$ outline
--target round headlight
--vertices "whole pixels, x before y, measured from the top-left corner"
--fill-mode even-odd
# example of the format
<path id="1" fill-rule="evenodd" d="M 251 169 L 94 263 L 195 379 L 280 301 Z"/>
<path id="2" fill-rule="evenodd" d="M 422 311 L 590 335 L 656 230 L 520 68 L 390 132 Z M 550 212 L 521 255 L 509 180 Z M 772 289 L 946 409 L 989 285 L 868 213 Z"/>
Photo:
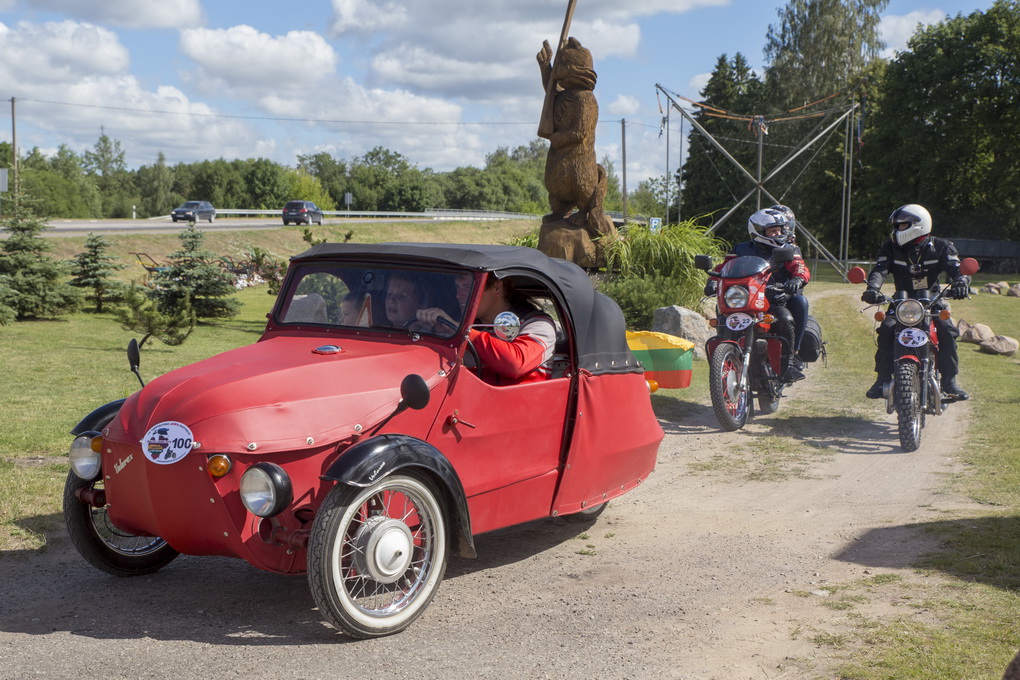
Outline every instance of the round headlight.
<path id="1" fill-rule="evenodd" d="M 93 481 L 99 477 L 101 469 L 101 450 L 102 438 L 99 432 L 90 431 L 77 436 L 70 445 L 69 454 L 70 466 L 75 475 L 86 481 Z M 92 444 L 95 439 L 96 445 Z"/>
<path id="2" fill-rule="evenodd" d="M 265 462 L 261 462 L 254 465 L 243 474 L 240 484 L 240 494 L 243 504 L 252 514 L 262 517 L 270 517 L 276 515 L 289 505 L 292 499 L 292 486 L 289 478 L 282 468 L 276 464 Z"/>
<path id="3" fill-rule="evenodd" d="M 748 300 L 748 290 L 742 286 L 731 286 L 724 292 L 724 301 L 727 306 L 733 308 L 739 308 L 747 306 Z"/>
<path id="4" fill-rule="evenodd" d="M 902 302 L 896 307 L 896 317 L 903 325 L 913 326 L 918 324 L 923 320 L 925 310 L 923 305 L 918 300 L 909 299 Z"/>

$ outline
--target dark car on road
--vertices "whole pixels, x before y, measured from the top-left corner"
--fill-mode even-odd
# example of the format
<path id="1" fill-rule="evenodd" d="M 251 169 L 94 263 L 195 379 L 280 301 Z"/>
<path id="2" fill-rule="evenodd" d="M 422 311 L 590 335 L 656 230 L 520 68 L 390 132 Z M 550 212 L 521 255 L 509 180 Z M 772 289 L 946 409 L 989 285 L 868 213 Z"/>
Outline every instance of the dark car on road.
<path id="1" fill-rule="evenodd" d="M 298 224 L 305 224 L 310 226 L 313 222 L 321 226 L 323 222 L 323 212 L 316 204 L 310 201 L 294 200 L 287 203 L 282 212 L 283 225 L 286 226 L 291 223 Z"/>
<path id="2" fill-rule="evenodd" d="M 216 215 L 215 208 L 207 201 L 188 201 L 172 211 L 170 215 L 173 222 L 181 221 L 188 222 L 197 222 L 201 220 L 208 220 L 209 223 L 213 223 Z"/>

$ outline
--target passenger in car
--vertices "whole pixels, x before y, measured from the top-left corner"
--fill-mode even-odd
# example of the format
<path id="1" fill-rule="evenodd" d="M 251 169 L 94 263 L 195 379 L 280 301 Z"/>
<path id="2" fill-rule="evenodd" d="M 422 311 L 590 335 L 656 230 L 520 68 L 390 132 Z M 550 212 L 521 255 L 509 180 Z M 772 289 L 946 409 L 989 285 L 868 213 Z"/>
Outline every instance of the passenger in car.
<path id="1" fill-rule="evenodd" d="M 366 304 L 366 296 L 353 292 L 349 292 L 341 301 L 339 305 L 339 313 L 338 322 L 341 325 L 352 326 L 371 326 L 371 320 L 370 303 Z"/>

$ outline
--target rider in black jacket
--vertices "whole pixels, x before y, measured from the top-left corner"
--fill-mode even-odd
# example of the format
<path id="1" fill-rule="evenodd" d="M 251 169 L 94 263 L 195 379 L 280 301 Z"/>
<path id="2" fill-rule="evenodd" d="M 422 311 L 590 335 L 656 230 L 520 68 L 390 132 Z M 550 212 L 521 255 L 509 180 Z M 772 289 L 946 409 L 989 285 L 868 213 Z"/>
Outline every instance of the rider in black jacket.
<path id="1" fill-rule="evenodd" d="M 907 293 L 921 289 L 938 290 L 939 276 L 946 272 L 951 285 L 948 297 L 961 300 L 969 295 L 970 277 L 960 274 L 960 260 L 957 249 L 951 241 L 930 236 L 932 221 L 929 212 L 921 205 L 909 204 L 896 209 L 888 219 L 893 227 L 891 238 L 882 245 L 875 264 L 868 276 L 868 287 L 861 298 L 865 303 L 878 304 L 882 299 L 880 289 L 887 275 L 891 275 L 897 292 L 903 291 Z M 941 386 L 943 393 L 958 400 L 968 400 L 968 394 L 957 384 L 958 364 L 956 342 L 959 332 L 951 320 L 942 320 L 937 315 L 934 319 L 939 343 L 937 366 L 941 374 Z M 875 360 L 877 380 L 866 393 L 867 398 L 878 399 L 883 397 L 885 383 L 891 381 L 893 370 L 893 332 L 895 319 L 888 315 L 878 329 L 878 347 Z M 935 309 L 946 308 L 939 302 Z"/>
<path id="2" fill-rule="evenodd" d="M 808 315 L 808 305 L 806 297 L 802 293 L 803 288 L 810 280 L 810 273 L 798 247 L 793 242 L 794 224 L 792 211 L 784 206 L 779 205 L 759 210 L 750 216 L 747 229 L 752 240 L 736 244 L 715 269 L 718 272 L 727 261 L 739 256 L 755 256 L 769 261 L 775 248 L 793 249 L 794 258 L 772 273 L 771 282 L 779 286 L 775 289 L 770 289 L 765 293 L 770 305 L 770 311 L 776 319 L 772 327 L 772 332 L 786 340 L 783 346 L 786 368 L 782 376 L 783 380 L 790 383 L 804 379 L 803 369 L 805 365 L 796 354 L 803 334 L 803 325 Z M 717 279 L 710 278 L 704 290 L 705 295 L 716 295 Z"/>

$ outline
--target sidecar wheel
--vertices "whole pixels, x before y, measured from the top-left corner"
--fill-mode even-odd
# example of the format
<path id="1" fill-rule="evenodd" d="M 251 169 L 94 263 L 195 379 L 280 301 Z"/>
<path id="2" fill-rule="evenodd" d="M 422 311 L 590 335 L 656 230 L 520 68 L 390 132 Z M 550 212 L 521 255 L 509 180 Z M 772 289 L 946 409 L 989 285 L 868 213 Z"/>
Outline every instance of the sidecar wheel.
<path id="1" fill-rule="evenodd" d="M 175 559 L 179 553 L 160 537 L 132 535 L 119 529 L 110 520 L 106 508 L 98 508 L 80 501 L 75 493 L 78 489 L 89 488 L 103 489 L 103 479 L 90 482 L 81 479 L 69 471 L 65 486 L 63 505 L 66 527 L 71 540 L 82 557 L 94 567 L 117 576 L 135 576 L 149 574 L 157 571 Z"/>
<path id="2" fill-rule="evenodd" d="M 712 355 L 709 374 L 710 390 L 714 410 L 723 430 L 734 431 L 743 427 L 748 419 L 749 401 L 748 389 L 739 389 L 740 378 L 743 366 L 743 355 L 736 345 L 726 342 L 718 345 Z"/>
<path id="3" fill-rule="evenodd" d="M 779 407 L 780 397 L 773 397 L 767 394 L 763 394 L 758 397 L 758 406 L 757 413 L 763 415 L 768 415 L 777 411 Z"/>
<path id="4" fill-rule="evenodd" d="M 899 436 L 902 448 L 908 452 L 916 451 L 920 446 L 923 423 L 923 415 L 920 402 L 920 381 L 917 365 L 912 362 L 903 362 L 896 366 L 894 379 L 895 383 L 894 387 L 897 415 Z"/>
<path id="5" fill-rule="evenodd" d="M 565 521 L 573 523 L 582 523 L 591 522 L 601 515 L 608 506 L 608 501 L 585 508 L 578 512 L 561 516 Z"/>
<path id="6" fill-rule="evenodd" d="M 380 637 L 402 631 L 424 612 L 437 590 L 446 568 L 448 547 L 446 516 L 439 495 L 431 481 L 416 473 L 396 473 L 366 488 L 338 485 L 326 497 L 314 522 L 308 546 L 308 578 L 312 595 L 323 617 L 337 628 L 356 638 Z"/>

